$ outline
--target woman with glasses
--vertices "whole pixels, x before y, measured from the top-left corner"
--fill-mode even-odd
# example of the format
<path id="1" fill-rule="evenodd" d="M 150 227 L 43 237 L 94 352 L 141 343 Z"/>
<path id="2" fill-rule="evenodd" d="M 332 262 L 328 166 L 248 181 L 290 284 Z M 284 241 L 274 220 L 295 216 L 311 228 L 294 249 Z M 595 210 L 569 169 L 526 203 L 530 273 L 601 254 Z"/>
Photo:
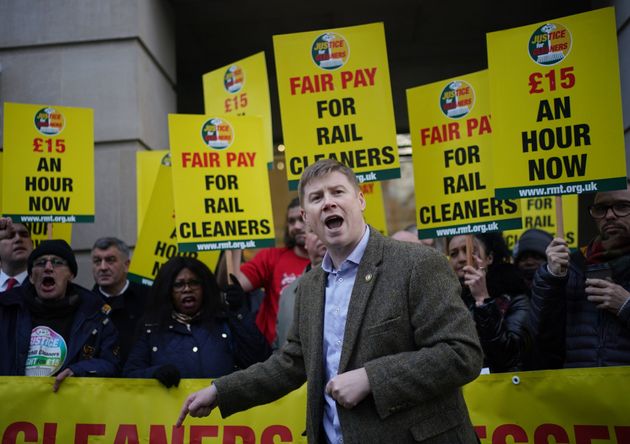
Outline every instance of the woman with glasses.
<path id="1" fill-rule="evenodd" d="M 165 387 L 177 386 L 181 378 L 216 378 L 265 359 L 270 355 L 270 349 L 265 339 L 255 325 L 253 317 L 242 305 L 234 302 L 245 296 L 237 283 L 227 288 L 228 299 L 232 302 L 229 306 L 223 302 L 215 277 L 205 264 L 196 259 L 188 257 L 173 257 L 160 268 L 149 294 L 148 306 L 122 375 L 133 378 L 157 378 Z"/>

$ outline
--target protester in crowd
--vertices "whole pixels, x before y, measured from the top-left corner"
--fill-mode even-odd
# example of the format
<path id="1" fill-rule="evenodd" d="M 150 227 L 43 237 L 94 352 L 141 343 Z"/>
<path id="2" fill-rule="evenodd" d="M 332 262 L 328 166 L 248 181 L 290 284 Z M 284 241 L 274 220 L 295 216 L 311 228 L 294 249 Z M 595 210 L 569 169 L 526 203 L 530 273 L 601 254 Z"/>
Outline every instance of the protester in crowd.
<path id="1" fill-rule="evenodd" d="M 250 292 L 255 289 L 264 288 L 265 295 L 259 308 L 256 319 L 256 324 L 271 345 L 276 337 L 276 325 L 279 299 L 281 291 L 301 275 L 309 262 L 308 256 L 304 247 L 305 237 L 304 224 L 300 210 L 299 201 L 296 197 L 290 203 L 287 210 L 287 222 L 285 236 L 285 246 L 278 248 L 268 248 L 260 250 L 252 260 L 241 265 L 241 250 L 232 250 L 232 262 L 236 277 L 245 291 Z"/>
<path id="2" fill-rule="evenodd" d="M 538 343 L 548 368 L 569 367 L 592 367 L 630 364 L 630 180 L 627 189 L 597 193 L 588 211 L 596 224 L 599 233 L 584 249 L 571 254 L 566 239 L 555 237 L 546 249 L 547 262 L 538 269 L 534 277 L 532 292 L 532 322 Z"/>
<path id="3" fill-rule="evenodd" d="M 485 356 L 484 365 L 491 373 L 511 371 L 523 369 L 525 357 L 531 349 L 531 334 L 529 326 L 529 303 L 526 294 L 526 288 L 515 266 L 507 262 L 509 258 L 509 251 L 500 233 L 487 233 L 473 236 L 472 264 L 467 263 L 466 235 L 455 236 L 449 240 L 448 247 L 450 262 L 462 285 L 462 299 L 472 314 Z"/>
<path id="4" fill-rule="evenodd" d="M 273 345 L 274 350 L 282 346 L 286 341 L 289 329 L 293 321 L 293 317 L 297 287 L 303 274 L 282 291 L 280 296 L 276 330 L 277 335 Z M 312 269 L 320 266 L 326 251 L 326 247 L 314 232 L 308 227 L 306 227 L 305 242 L 305 246 L 310 262 L 305 269 L 305 273 Z"/>
<path id="5" fill-rule="evenodd" d="M 27 266 L 29 281 L 23 285 L 4 293 L 0 300 L 0 375 L 55 376 L 53 391 L 57 391 L 64 380 L 71 376 L 86 376 L 107 377 L 116 376 L 119 372 L 118 346 L 116 329 L 105 315 L 102 300 L 90 291 L 71 282 L 77 274 L 77 262 L 69 245 L 64 240 L 45 240 L 29 256 Z"/>
<path id="6" fill-rule="evenodd" d="M 127 279 L 127 275 L 130 263 L 130 248 L 121 240 L 114 237 L 101 237 L 94 243 L 91 253 L 93 275 L 95 283 L 93 291 L 99 295 L 110 308 L 107 314 L 118 330 L 121 350 L 121 366 L 124 366 L 132 344 L 137 323 L 143 314 L 149 287 L 131 282 Z"/>
<path id="7" fill-rule="evenodd" d="M 365 200 L 353 171 L 331 158 L 313 163 L 305 170 L 298 186 L 304 221 L 318 236 L 328 249 L 321 266 L 303 275 L 297 291 L 295 317 L 285 345 L 265 362 L 215 380 L 212 385 L 188 396 L 176 424 L 181 425 L 186 415 L 205 416 L 217 405 L 224 416 L 277 399 L 307 382 L 307 442 L 361 443 L 370 442 L 410 443 L 419 441 L 477 443 L 460 387 L 474 379 L 480 372 L 482 355 L 472 321 L 459 297 L 460 287 L 444 256 L 425 246 L 390 240 L 364 223 Z"/>
<path id="8" fill-rule="evenodd" d="M 26 226 L 20 223 L 13 223 L 10 218 L 4 218 L 0 217 L 0 293 L 7 291 L 16 286 L 20 286 L 27 278 L 27 261 L 29 256 L 33 249 L 33 242 L 31 238 L 30 233 Z"/>
<path id="9" fill-rule="evenodd" d="M 548 232 L 539 229 L 533 228 L 523 232 L 513 249 L 514 262 L 520 271 L 523 279 L 528 289 L 528 293 L 531 288 L 534 274 L 541 265 L 546 262 L 546 249 L 553 238 Z"/>
<path id="10" fill-rule="evenodd" d="M 224 306 L 215 277 L 204 263 L 194 258 L 175 256 L 168 260 L 160 269 L 150 290 L 145 319 L 137 341 L 133 346 L 124 369 L 124 376 L 134 378 L 156 378 L 166 387 L 177 386 L 181 378 L 214 378 L 228 374 L 239 368 L 245 368 L 254 363 L 266 359 L 271 352 L 270 347 L 255 325 L 253 315 L 242 307 L 243 290 L 237 285 L 229 286 L 227 299 L 230 303 L 229 307 Z"/>
<path id="11" fill-rule="evenodd" d="M 415 224 L 410 224 L 402 230 L 395 232 L 391 237 L 396 240 L 415 243 L 421 243 L 428 246 L 432 247 L 445 254 L 445 243 L 444 238 L 434 238 L 418 239 L 418 232 L 417 228 Z"/>

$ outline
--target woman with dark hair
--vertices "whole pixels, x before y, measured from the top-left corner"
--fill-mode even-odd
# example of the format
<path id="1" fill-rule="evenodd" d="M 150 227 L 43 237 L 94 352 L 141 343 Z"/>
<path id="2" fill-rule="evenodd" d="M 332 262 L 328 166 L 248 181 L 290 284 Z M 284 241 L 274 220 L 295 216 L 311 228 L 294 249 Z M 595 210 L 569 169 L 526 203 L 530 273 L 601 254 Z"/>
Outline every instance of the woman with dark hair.
<path id="1" fill-rule="evenodd" d="M 205 264 L 196 259 L 188 257 L 173 257 L 160 268 L 150 292 L 145 318 L 131 351 L 123 372 L 123 377 L 138 378 L 157 378 L 165 387 L 177 386 L 181 378 L 216 378 L 266 359 L 271 353 L 269 345 L 254 323 L 253 317 L 241 302 L 244 294 L 237 282 L 226 290 L 229 304 L 224 304 L 214 276 Z"/>
<path id="2" fill-rule="evenodd" d="M 528 322 L 529 310 L 529 303 L 526 293 L 527 289 L 516 267 L 509 262 L 509 251 L 500 233 L 487 233 L 473 236 L 473 265 L 467 265 L 466 244 L 466 236 L 456 236 L 448 240 L 448 253 L 450 262 L 462 285 L 462 298 L 473 315 L 485 357 L 485 366 L 493 373 L 521 370 L 531 347 L 531 334 Z"/>

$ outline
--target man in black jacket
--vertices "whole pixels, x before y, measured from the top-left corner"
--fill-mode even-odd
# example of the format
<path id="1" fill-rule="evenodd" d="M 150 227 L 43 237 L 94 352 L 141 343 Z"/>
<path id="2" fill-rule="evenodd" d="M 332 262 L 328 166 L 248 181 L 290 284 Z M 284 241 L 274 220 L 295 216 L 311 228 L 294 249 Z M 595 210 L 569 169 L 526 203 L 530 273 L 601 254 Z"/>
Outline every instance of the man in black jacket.
<path id="1" fill-rule="evenodd" d="M 581 251 L 571 254 L 566 241 L 561 238 L 553 239 L 546 251 L 547 262 L 536 271 L 532 291 L 532 322 L 537 341 L 548 368 L 569 367 L 589 367 L 619 365 L 630 365 L 630 186 L 623 190 L 598 193 L 588 211 L 597 225 L 600 234 Z"/>
<path id="2" fill-rule="evenodd" d="M 93 274 L 95 282 L 93 291 L 99 295 L 109 308 L 107 315 L 113 322 L 119 333 L 121 365 L 124 365 L 134 340 L 136 324 L 143 314 L 148 291 L 148 287 L 128 281 L 127 274 L 130 263 L 130 249 L 123 241 L 114 237 L 102 237 L 95 242 L 91 252 Z"/>

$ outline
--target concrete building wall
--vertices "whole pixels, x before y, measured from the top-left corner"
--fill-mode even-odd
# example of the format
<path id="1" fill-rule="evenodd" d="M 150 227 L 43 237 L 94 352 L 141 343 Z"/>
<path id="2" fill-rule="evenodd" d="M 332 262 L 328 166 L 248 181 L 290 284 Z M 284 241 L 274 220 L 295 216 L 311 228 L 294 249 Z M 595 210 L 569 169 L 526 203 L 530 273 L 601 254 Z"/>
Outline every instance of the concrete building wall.
<path id="1" fill-rule="evenodd" d="M 135 157 L 138 150 L 168 148 L 167 114 L 176 112 L 175 78 L 175 41 L 171 10 L 167 0 L 66 0 L 60 3 L 49 3 L 36 0 L 0 0 L 0 102 L 31 103 L 94 108 L 96 214 L 94 224 L 74 224 L 72 245 L 79 259 L 79 284 L 92 286 L 89 251 L 95 239 L 105 235 L 114 235 L 134 246 L 136 242 L 136 188 Z"/>

